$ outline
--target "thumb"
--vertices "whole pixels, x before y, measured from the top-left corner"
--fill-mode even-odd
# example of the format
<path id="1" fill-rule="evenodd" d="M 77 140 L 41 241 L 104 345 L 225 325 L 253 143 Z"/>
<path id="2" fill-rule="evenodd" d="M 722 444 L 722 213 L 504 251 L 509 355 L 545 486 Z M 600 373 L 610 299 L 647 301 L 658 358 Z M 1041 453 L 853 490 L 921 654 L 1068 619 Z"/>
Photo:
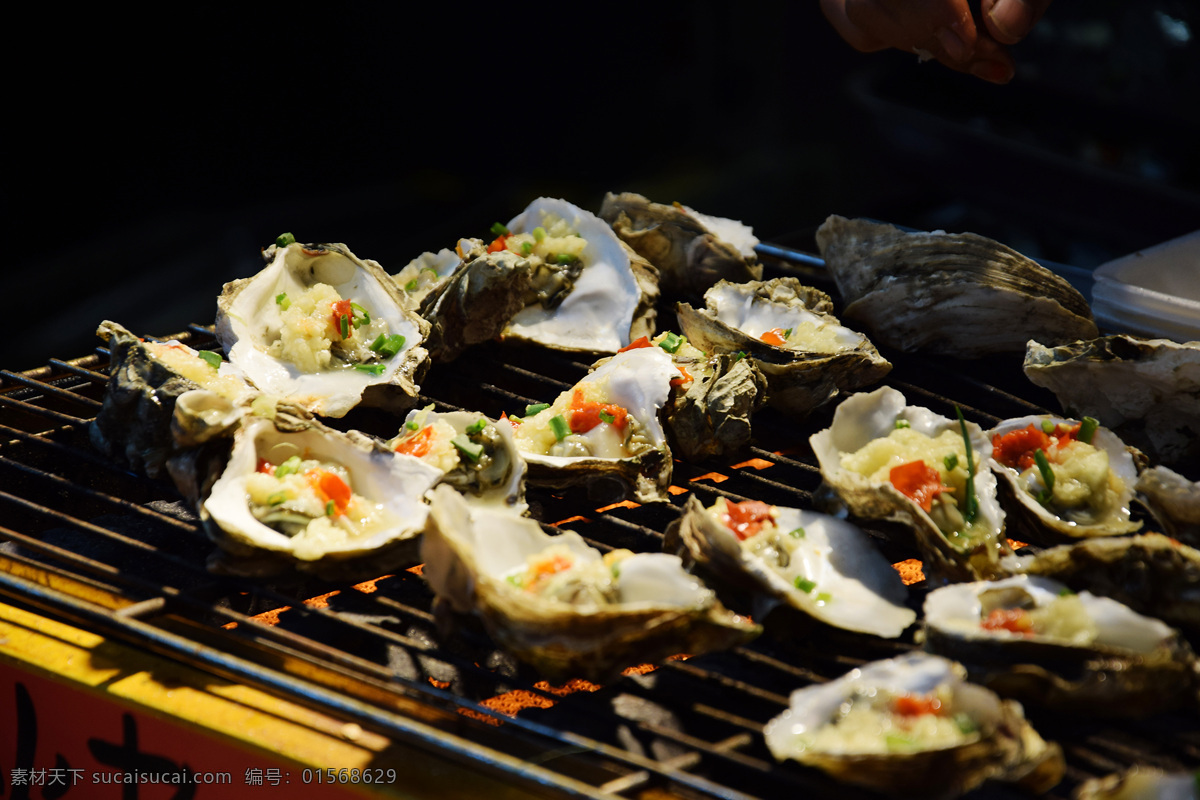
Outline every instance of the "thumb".
<path id="1" fill-rule="evenodd" d="M 1003 44 L 1011 45 L 1023 40 L 1041 18 L 1050 4 L 1050 0 L 981 0 L 981 12 L 986 28 L 992 37 Z"/>

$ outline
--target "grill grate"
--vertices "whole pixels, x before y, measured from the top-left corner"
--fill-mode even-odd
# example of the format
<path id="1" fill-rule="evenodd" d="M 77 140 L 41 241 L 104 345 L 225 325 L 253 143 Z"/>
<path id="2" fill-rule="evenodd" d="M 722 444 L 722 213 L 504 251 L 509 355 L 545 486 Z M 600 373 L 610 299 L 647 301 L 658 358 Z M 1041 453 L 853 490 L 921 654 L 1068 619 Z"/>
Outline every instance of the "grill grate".
<path id="1" fill-rule="evenodd" d="M 499 651 L 482 631 L 467 625 L 450 638 L 439 635 L 428 589 L 415 570 L 351 586 L 298 577 L 264 581 L 209 574 L 204 565 L 211 548 L 172 486 L 128 473 L 95 454 L 87 442 L 86 423 L 98 410 L 106 382 L 107 350 L 22 373 L 0 372 L 0 592 L 10 601 L 229 678 L 266 688 L 546 795 L 572 797 L 712 797 L 873 796 L 836 785 L 816 771 L 774 763 L 760 736 L 762 724 L 781 710 L 793 688 L 833 678 L 856 665 L 911 649 L 911 638 L 892 642 L 827 632 L 770 633 L 743 648 L 664 664 L 649 672 L 632 671 L 610 685 L 553 687 Z M 688 491 L 709 504 L 717 495 L 806 507 L 820 480 L 806 437 L 829 422 L 826 414 L 799 425 L 766 409 L 754 419 L 758 445 L 732 463 L 676 464 L 674 504 L 640 506 L 586 494 L 529 489 L 530 510 L 541 521 L 573 528 L 594 545 L 656 551 Z M 435 366 L 423 387 L 422 402 L 498 415 L 551 398 L 587 372 L 588 363 L 545 351 L 492 344 L 458 364 Z M 1200 765 L 1200 736 L 1195 719 L 1179 714 L 1120 724 L 1056 718 L 1027 710 L 1044 737 L 1063 743 L 1070 770 L 1050 797 L 1068 797 L 1078 781 L 1137 763 L 1174 768 Z M 1001 360 L 949 364 L 889 353 L 896 366 L 888 382 L 915 402 L 949 415 L 958 404 L 967 417 L 986 426 L 1005 417 L 1033 413 L 1054 402 L 1020 377 L 1019 364 Z M 364 410 L 345 423 L 389 437 L 397 421 Z M 200 349 L 214 347 L 211 329 L 196 325 L 175 336 Z M 994 798 L 1022 796 L 1008 787 L 988 784 L 971 796 Z M 914 554 L 879 536 L 878 544 L 894 562 Z M 923 588 L 912 586 L 913 604 L 919 604 Z"/>

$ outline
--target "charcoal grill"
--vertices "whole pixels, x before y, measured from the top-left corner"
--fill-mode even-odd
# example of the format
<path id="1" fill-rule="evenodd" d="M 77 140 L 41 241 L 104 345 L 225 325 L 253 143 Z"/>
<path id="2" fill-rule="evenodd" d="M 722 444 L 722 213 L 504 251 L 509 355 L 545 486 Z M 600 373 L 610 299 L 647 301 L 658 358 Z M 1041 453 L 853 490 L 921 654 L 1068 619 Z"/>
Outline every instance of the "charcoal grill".
<path id="1" fill-rule="evenodd" d="M 172 486 L 128 473 L 91 450 L 85 426 L 98 410 L 107 379 L 107 350 L 96 353 L 20 373 L 0 372 L 0 591 L 4 603 L 307 708 L 387 743 L 377 763 L 407 762 L 412 775 L 397 785 L 359 788 L 421 796 L 476 796 L 486 790 L 509 796 L 604 798 L 762 798 L 875 795 L 848 790 L 810 769 L 773 762 L 760 735 L 761 726 L 784 707 L 792 689 L 827 680 L 869 660 L 898 654 L 915 647 L 911 637 L 890 642 L 814 629 L 778 630 L 735 650 L 636 668 L 602 688 L 577 681 L 553 687 L 497 650 L 483 632 L 467 623 L 449 636 L 439 632 L 419 568 L 354 585 L 299 578 L 256 580 L 211 574 L 204 564 L 212 548 Z M 675 464 L 672 504 L 640 505 L 583 490 L 528 490 L 531 511 L 541 522 L 574 528 L 596 546 L 656 551 L 689 492 L 708 504 L 717 496 L 807 507 L 820 478 L 806 438 L 829 422 L 828 411 L 800 424 L 766 409 L 754 419 L 755 444 L 733 460 Z M 1068 763 L 1066 779 L 1047 796 L 1068 798 L 1079 781 L 1137 764 L 1173 769 L 1200 766 L 1200 727 L 1184 712 L 1128 722 L 1095 722 L 1026 710 L 1044 736 L 1062 743 Z M 553 397 L 587 372 L 588 361 L 495 342 L 452 364 L 435 366 L 423 385 L 422 403 L 481 411 L 495 417 Z M 1052 397 L 1026 382 L 1014 357 L 965 363 L 886 353 L 896 366 L 888 381 L 915 402 L 952 416 L 955 406 L 985 427 L 1005 417 L 1036 413 L 1055 405 Z M 818 284 L 823 278 L 813 258 L 773 247 L 768 273 L 795 274 Z M 357 411 L 345 423 L 387 436 L 395 433 L 396 420 Z M 173 336 L 198 349 L 215 347 L 211 328 L 195 325 Z M 911 559 L 916 553 L 870 529 L 893 562 Z M 1021 797 L 1017 789 L 989 784 L 970 795 L 983 798 Z M 923 599 L 923 582 L 910 586 L 914 607 Z"/>

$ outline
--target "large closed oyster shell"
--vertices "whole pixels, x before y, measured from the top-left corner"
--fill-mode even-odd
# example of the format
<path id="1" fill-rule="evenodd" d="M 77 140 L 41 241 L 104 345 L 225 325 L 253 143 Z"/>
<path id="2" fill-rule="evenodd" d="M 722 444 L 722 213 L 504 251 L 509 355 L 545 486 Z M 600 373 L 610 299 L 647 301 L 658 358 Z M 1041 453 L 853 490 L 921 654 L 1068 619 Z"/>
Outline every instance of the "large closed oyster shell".
<path id="1" fill-rule="evenodd" d="M 1138 479 L 1138 469 L 1132 453 L 1113 432 L 1101 426 L 1095 429 L 1088 448 L 1077 443 L 1061 448 L 1047 443 L 1048 462 L 1060 475 L 1050 496 L 1042 503 L 1045 488 L 1038 466 L 1032 465 L 1026 469 L 1001 463 L 996 459 L 997 443 L 1004 436 L 1032 428 L 1034 436 L 1043 431 L 1043 426 L 1059 431 L 1078 429 L 1080 422 L 1052 415 L 1033 415 L 1003 421 L 989 432 L 994 456 L 987 462 L 1000 478 L 1001 498 L 1005 503 L 1013 536 L 1042 543 L 1093 537 L 1128 535 L 1142 528 L 1142 522 L 1131 520 L 1130 509 Z M 1085 451 L 1071 456 L 1059 455 L 1078 451 Z"/>
<path id="2" fill-rule="evenodd" d="M 1200 668 L 1185 640 L 1163 622 L 1140 614 L 1114 600 L 1087 592 L 1071 593 L 1063 583 L 1041 576 L 1017 575 L 1002 580 L 955 584 L 936 589 L 927 596 L 924 607 L 925 647 L 932 652 L 963 662 L 974 679 L 1004 696 L 1046 707 L 1099 716 L 1143 716 L 1183 705 L 1195 706 Z"/>
<path id="3" fill-rule="evenodd" d="M 323 416 L 340 417 L 360 403 L 399 410 L 413 406 L 418 392 L 417 382 L 428 368 L 428 354 L 422 345 L 429 325 L 408 307 L 402 292 L 376 262 L 357 258 L 344 244 L 290 244 L 268 247 L 263 254 L 268 266 L 256 275 L 227 283 L 219 299 L 215 331 L 232 364 L 246 380 L 262 391 L 285 398 Z M 355 303 L 374 321 L 360 329 L 349 325 L 345 336 L 333 326 L 334 311 L 326 299 L 310 319 L 288 324 L 287 307 L 318 286 L 331 287 L 339 299 Z M 370 344 L 380 333 L 404 338 L 395 355 L 380 355 Z M 355 321 L 364 318 L 356 308 Z"/>
<path id="4" fill-rule="evenodd" d="M 856 525 L 821 513 L 751 501 L 736 505 L 757 504 L 756 515 L 770 518 L 738 534 L 724 522 L 730 502 L 721 497 L 707 510 L 694 495 L 688 498 L 676 532 L 696 563 L 733 585 L 748 587 L 755 597 L 753 616 L 760 621 L 778 605 L 787 605 L 836 628 L 888 638 L 898 638 L 916 619 L 916 613 L 906 606 L 907 592 L 897 572 Z M 676 534 L 668 532 L 668 541 Z"/>
<path id="5" fill-rule="evenodd" d="M 576 677 L 602 682 L 617 676 L 623 668 L 683 653 L 698 654 L 746 642 L 759 633 L 759 627 L 725 609 L 699 580 L 685 573 L 678 557 L 660 553 L 619 553 L 624 558 L 606 560 L 571 530 L 552 537 L 534 520 L 505 513 L 472 512 L 464 499 L 449 486 L 438 486 L 431 495 L 431 512 L 421 549 L 425 577 L 437 596 L 438 609 L 478 615 L 494 641 L 553 681 Z M 559 586 L 523 584 L 532 563 L 557 563 L 553 576 L 565 579 Z"/>
<path id="6" fill-rule="evenodd" d="M 876 341 L 907 352 L 920 351 L 969 358 L 997 352 L 1020 352 L 1029 338 L 1057 344 L 1095 336 L 1097 329 L 1085 298 L 1061 277 L 1003 244 L 972 233 L 919 232 L 907 233 L 892 225 L 831 215 L 817 231 L 818 246 L 846 304 L 842 317 L 865 327 Z"/>
<path id="7" fill-rule="evenodd" d="M 682 331 L 700 348 L 709 352 L 744 353 L 767 379 L 767 400 L 772 406 L 801 417 L 843 391 L 851 391 L 880 381 L 892 368 L 865 336 L 841 325 L 833 315 L 830 296 L 791 277 L 737 284 L 723 281 L 705 292 L 706 308 L 698 310 L 682 302 L 676 310 Z M 772 331 L 780 343 L 763 341 Z"/>
<path id="8" fill-rule="evenodd" d="M 660 286 L 667 295 L 697 302 L 707 289 L 722 280 L 737 282 L 762 279 L 762 269 L 754 250 L 757 240 L 748 226 L 734 220 L 705 215 L 680 204 L 669 205 L 652 202 L 640 194 L 625 192 L 619 194 L 609 193 L 605 196 L 599 216 L 609 224 L 621 239 L 660 271 Z"/>
<path id="9" fill-rule="evenodd" d="M 998 698 L 992 691 L 966 681 L 963 666 L 941 657 L 917 652 L 868 664 L 827 683 L 800 689 L 792 693 L 788 709 L 765 725 L 764 734 L 769 749 L 777 760 L 793 759 L 826 772 L 841 781 L 871 788 L 886 794 L 930 798 L 955 798 L 990 779 L 1019 783 L 1032 792 L 1044 792 L 1060 782 L 1065 768 L 1060 747 L 1044 741 L 1024 718 L 1020 704 Z M 927 723 L 918 731 L 912 717 L 892 710 L 892 706 L 907 701 L 937 708 L 933 713 L 918 715 Z"/>
<path id="10" fill-rule="evenodd" d="M 1054 392 L 1065 411 L 1074 417 L 1091 416 L 1159 463 L 1182 466 L 1200 464 L 1200 342 L 1177 343 L 1166 339 L 1145 339 L 1124 335 L 1112 335 L 1054 346 L 1042 344 L 1042 340 L 1028 341 L 1023 369 L 1031 382 Z"/>
<path id="11" fill-rule="evenodd" d="M 188 392 L 204 388 L 234 404 L 252 394 L 252 388 L 234 374 L 229 364 L 224 361 L 215 367 L 191 347 L 174 340 L 164 342 L 144 341 L 117 323 L 104 320 L 96 332 L 106 342 L 110 351 L 109 379 L 101 409 L 89 426 L 89 436 L 94 446 L 108 457 L 152 478 L 158 478 L 175 447 L 171 432 L 171 423 L 177 399 Z"/>
<path id="12" fill-rule="evenodd" d="M 928 573 L 950 581 L 989 579 L 1008 574 L 1000 560 L 1011 552 L 1003 533 L 1005 516 L 998 501 L 996 476 L 986 467 L 992 446 L 979 425 L 965 422 L 973 456 L 973 480 L 978 512 L 971 525 L 962 524 L 969 464 L 959 422 L 939 415 L 926 408 L 908 405 L 903 393 L 887 386 L 871 392 L 852 395 L 838 405 L 830 427 L 809 438 L 824 480 L 855 517 L 897 521 L 913 530 Z M 872 474 L 918 460 L 938 471 L 941 484 L 953 486 L 955 491 L 939 495 L 928 510 L 896 488 L 888 477 L 874 478 Z M 869 464 L 870 474 L 858 469 Z M 937 438 L 940 445 L 931 445 L 928 440 Z M 952 452 L 954 468 L 947 467 Z"/>
<path id="13" fill-rule="evenodd" d="M 230 456 L 200 507 L 200 517 L 206 531 L 222 550 L 222 556 L 213 567 L 238 574 L 271 574 L 292 568 L 326 577 L 368 577 L 395 568 L 417 564 L 418 538 L 429 512 L 423 496 L 441 478 L 441 471 L 416 458 L 396 453 L 379 442 L 356 432 L 342 433 L 317 421 L 279 412 L 270 419 L 249 413 L 235 430 Z M 277 469 L 294 456 L 298 460 L 320 462 L 326 471 L 335 471 L 352 495 L 344 513 L 331 498 L 315 516 L 300 510 L 291 516 L 313 519 L 299 532 L 261 521 L 250 508 L 254 494 L 248 481 L 265 471 L 278 475 Z M 281 496 L 265 503 L 287 512 L 291 501 Z"/>

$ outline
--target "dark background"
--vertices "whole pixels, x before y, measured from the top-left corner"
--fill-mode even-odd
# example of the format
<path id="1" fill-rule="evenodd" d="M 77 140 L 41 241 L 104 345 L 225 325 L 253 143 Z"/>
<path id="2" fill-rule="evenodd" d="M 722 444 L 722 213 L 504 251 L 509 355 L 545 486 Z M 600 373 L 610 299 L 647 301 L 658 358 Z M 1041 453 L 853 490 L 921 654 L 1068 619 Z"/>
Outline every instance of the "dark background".
<path id="1" fill-rule="evenodd" d="M 1015 49 L 1020 71 L 1010 86 L 995 87 L 901 53 L 858 54 L 843 44 L 811 0 L 799 3 L 525 4 L 407 6 L 345 3 L 320 10 L 172 7 L 168 17 L 119 17 L 98 9 L 13 21 L 6 48 L 7 153 L 2 193 L 9 316 L 0 367 L 18 371 L 91 352 L 96 324 L 109 317 L 142 334 L 165 334 L 212 320 L 221 285 L 259 269 L 258 251 L 285 230 L 303 241 L 341 241 L 394 272 L 423 250 L 436 250 L 512 216 L 538 195 L 558 196 L 595 211 L 606 191 L 632 190 L 752 224 L 759 237 L 812 249 L 811 231 L 830 213 L 870 216 L 914 227 L 972 230 L 1000 239 L 1035 257 L 1086 267 L 1200 227 L 1200 11 L 1188 0 L 1057 0 L 1034 36 Z"/>

